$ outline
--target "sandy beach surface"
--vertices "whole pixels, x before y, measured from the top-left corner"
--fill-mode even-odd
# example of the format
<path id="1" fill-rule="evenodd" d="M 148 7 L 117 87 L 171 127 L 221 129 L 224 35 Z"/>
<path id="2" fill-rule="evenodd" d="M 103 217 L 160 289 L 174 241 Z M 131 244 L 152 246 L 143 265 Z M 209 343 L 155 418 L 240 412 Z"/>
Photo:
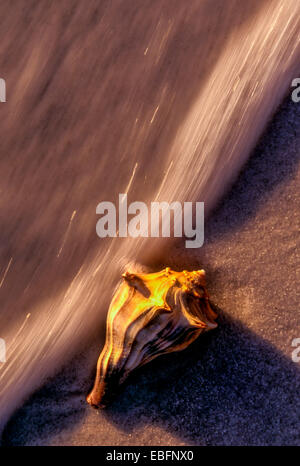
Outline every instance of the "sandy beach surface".
<path id="1" fill-rule="evenodd" d="M 207 271 L 209 291 L 212 301 L 219 310 L 218 329 L 202 337 L 183 352 L 159 358 L 132 375 L 113 404 L 105 410 L 93 410 L 84 400 L 92 384 L 96 360 L 101 347 L 96 341 L 90 343 L 75 359 L 31 397 L 9 422 L 2 439 L 5 445 L 300 445 L 300 364 L 292 361 L 292 340 L 300 337 L 299 287 L 300 275 L 299 253 L 300 157 L 300 106 L 287 97 L 265 132 L 235 185 L 206 223 L 205 244 L 200 250 L 185 250 L 181 243 L 175 246 L 169 255 L 169 267 L 202 267 Z"/>

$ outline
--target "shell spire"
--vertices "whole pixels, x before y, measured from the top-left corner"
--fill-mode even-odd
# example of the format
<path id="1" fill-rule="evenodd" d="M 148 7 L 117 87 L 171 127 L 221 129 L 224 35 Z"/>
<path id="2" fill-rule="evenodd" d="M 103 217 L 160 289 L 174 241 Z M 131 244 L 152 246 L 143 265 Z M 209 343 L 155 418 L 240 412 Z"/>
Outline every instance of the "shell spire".
<path id="1" fill-rule="evenodd" d="M 123 281 L 114 295 L 107 315 L 106 336 L 106 341 L 97 363 L 97 371 L 94 386 L 87 399 L 88 403 L 96 407 L 105 407 L 116 392 L 119 386 L 133 370 L 145 364 L 160 355 L 185 349 L 202 333 L 216 327 L 217 314 L 213 311 L 209 303 L 209 298 L 205 285 L 205 274 L 204 270 L 177 272 L 167 268 L 159 272 L 147 274 L 127 272 L 123 274 Z"/>

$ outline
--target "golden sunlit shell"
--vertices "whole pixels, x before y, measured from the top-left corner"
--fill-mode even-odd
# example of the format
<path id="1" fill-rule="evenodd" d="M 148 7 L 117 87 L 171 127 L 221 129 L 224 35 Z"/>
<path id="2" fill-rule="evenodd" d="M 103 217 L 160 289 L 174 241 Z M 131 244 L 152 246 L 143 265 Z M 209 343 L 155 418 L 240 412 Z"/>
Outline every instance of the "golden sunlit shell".
<path id="1" fill-rule="evenodd" d="M 205 288 L 205 270 L 176 272 L 167 268 L 158 273 L 144 274 L 126 272 L 123 276 L 124 280 L 114 296 L 109 309 L 107 319 L 106 342 L 98 360 L 96 378 L 93 389 L 87 398 L 88 403 L 94 406 L 105 407 L 119 385 L 126 379 L 130 372 L 160 355 L 170 352 L 183 350 L 202 333 L 216 327 L 215 320 L 217 316 L 210 306 L 207 292 Z"/>

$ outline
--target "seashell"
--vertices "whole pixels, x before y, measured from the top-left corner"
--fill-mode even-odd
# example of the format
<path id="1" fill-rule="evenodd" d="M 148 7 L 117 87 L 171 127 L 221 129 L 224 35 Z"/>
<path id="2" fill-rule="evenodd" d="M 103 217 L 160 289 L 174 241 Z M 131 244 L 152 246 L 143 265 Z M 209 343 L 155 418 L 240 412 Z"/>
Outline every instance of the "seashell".
<path id="1" fill-rule="evenodd" d="M 177 272 L 167 268 L 159 272 L 147 274 L 126 272 L 123 276 L 123 282 L 117 290 L 112 300 L 107 317 L 106 342 L 98 360 L 96 377 L 93 389 L 87 398 L 88 403 L 95 407 L 105 407 L 116 392 L 119 387 L 133 370 L 147 363 L 158 356 L 166 353 L 183 350 L 189 345 L 202 333 L 216 327 L 215 321 L 217 314 L 211 309 L 205 285 L 205 270 Z"/>

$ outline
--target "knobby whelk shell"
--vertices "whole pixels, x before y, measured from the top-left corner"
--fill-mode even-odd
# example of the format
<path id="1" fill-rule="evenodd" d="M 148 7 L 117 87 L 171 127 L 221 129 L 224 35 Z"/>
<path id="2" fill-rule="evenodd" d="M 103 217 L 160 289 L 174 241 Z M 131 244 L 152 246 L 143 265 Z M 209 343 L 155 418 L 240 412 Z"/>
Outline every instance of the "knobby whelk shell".
<path id="1" fill-rule="evenodd" d="M 167 268 L 159 272 L 147 274 L 126 272 L 123 276 L 123 281 L 113 297 L 107 316 L 106 342 L 98 360 L 96 377 L 93 389 L 87 398 L 88 403 L 96 407 L 105 407 L 121 383 L 126 379 L 130 372 L 162 354 L 175 351 L 183 350 L 202 333 L 216 327 L 215 320 L 217 316 L 210 306 L 205 285 L 205 270 L 177 272 Z"/>

